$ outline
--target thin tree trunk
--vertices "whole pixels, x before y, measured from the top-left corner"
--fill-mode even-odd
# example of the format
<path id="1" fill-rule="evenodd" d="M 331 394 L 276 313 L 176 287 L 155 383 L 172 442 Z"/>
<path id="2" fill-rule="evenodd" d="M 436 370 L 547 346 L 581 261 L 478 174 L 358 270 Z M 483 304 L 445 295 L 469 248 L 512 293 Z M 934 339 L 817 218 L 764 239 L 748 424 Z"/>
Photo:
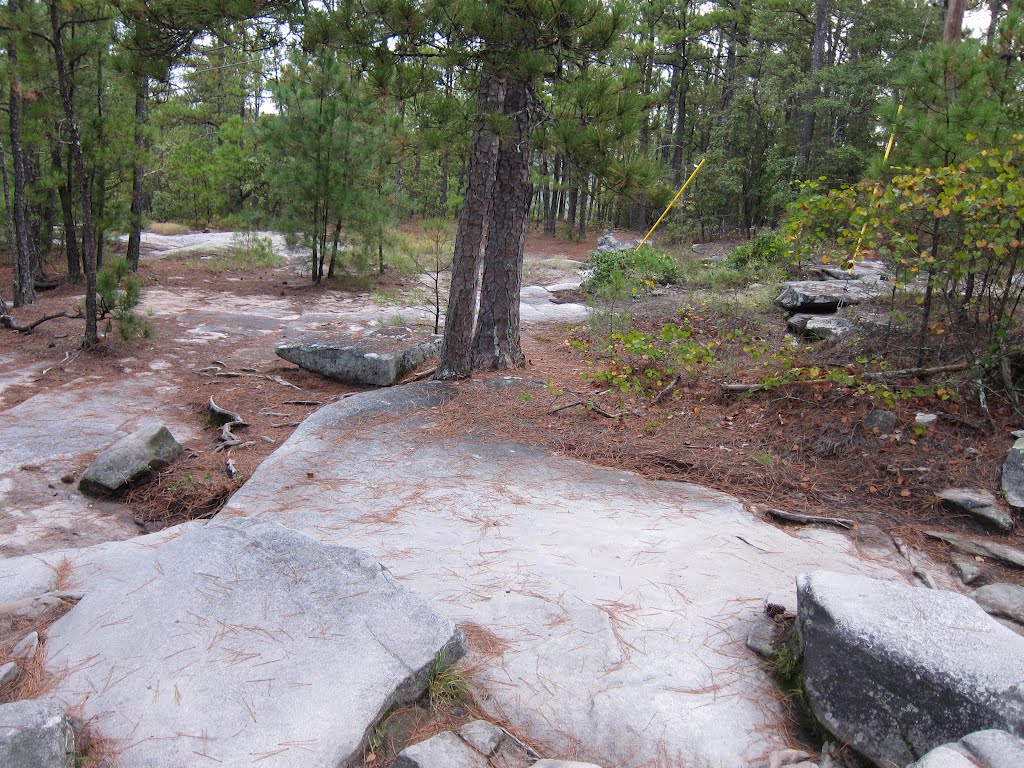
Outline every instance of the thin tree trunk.
<path id="1" fill-rule="evenodd" d="M 131 198 L 130 229 L 127 253 L 127 258 L 133 272 L 138 272 L 141 247 L 141 235 L 145 205 L 144 178 L 146 142 L 145 129 L 148 123 L 148 77 L 139 76 L 136 83 L 134 139 L 135 155 L 133 162 L 133 174 Z"/>
<path id="2" fill-rule="evenodd" d="M 101 269 L 103 264 L 105 237 L 106 188 L 107 170 L 105 163 L 101 156 L 97 161 L 94 170 L 95 182 L 94 203 L 97 207 L 94 220 L 96 232 L 96 270 Z M 97 118 L 97 134 L 96 139 L 99 146 L 104 146 L 106 141 L 104 119 L 103 82 L 103 48 L 97 50 L 97 85 L 96 96 Z"/>
<path id="3" fill-rule="evenodd" d="M 441 380 L 466 378 L 471 374 L 473 358 L 473 339 L 480 254 L 491 204 L 499 142 L 489 123 L 490 116 L 503 108 L 506 85 L 504 79 L 492 74 L 486 78 L 478 94 L 477 116 L 472 140 L 465 197 L 456 236 L 450 291 L 440 358 L 435 378 Z"/>
<path id="4" fill-rule="evenodd" d="M 966 4 L 966 0 L 948 0 L 947 13 L 945 23 L 943 41 L 949 43 L 957 43 L 960 41 Z"/>
<path id="5" fill-rule="evenodd" d="M 72 175 L 69 150 L 67 168 L 64 167 L 64 158 L 62 154 L 60 145 L 54 137 L 50 147 L 51 161 L 55 168 L 61 168 L 65 178 L 59 187 L 58 191 L 61 204 L 68 278 L 70 282 L 77 283 L 81 281 L 81 260 L 77 237 L 77 227 L 74 219 Z"/>
<path id="6" fill-rule="evenodd" d="M 8 57 L 10 68 L 9 107 L 9 125 L 13 165 L 14 187 L 14 226 L 16 238 L 16 256 L 13 262 L 14 270 L 14 307 L 32 303 L 35 297 L 33 264 L 29 241 L 29 226 L 26 193 L 26 162 L 21 137 L 22 95 L 20 85 L 16 33 L 12 31 L 8 37 Z M 17 0 L 9 0 L 8 7 L 11 18 L 15 18 L 19 11 Z"/>
<path id="7" fill-rule="evenodd" d="M 474 346 L 473 367 L 479 371 L 520 367 L 525 361 L 520 342 L 520 298 L 524 245 L 528 221 L 527 214 L 531 196 L 529 139 L 534 121 L 534 97 L 527 82 L 513 81 L 508 86 L 504 103 L 504 114 L 511 119 L 512 127 L 502 139 L 498 150 L 484 262 L 480 307 Z"/>
<path id="8" fill-rule="evenodd" d="M 2 175 L 2 183 L 5 206 L 6 218 L 5 223 L 6 229 L 5 233 L 8 253 L 12 260 L 12 267 L 14 258 L 16 258 L 14 224 L 12 207 L 6 158 L 6 150 L 0 138 L 0 175 Z"/>
<path id="9" fill-rule="evenodd" d="M 800 154 L 804 160 L 805 164 L 809 162 L 815 121 L 815 102 L 818 96 L 819 90 L 815 77 L 823 65 L 825 40 L 829 18 L 828 0 L 817 0 L 815 23 L 812 47 L 812 58 L 810 74 L 810 82 L 805 98 L 803 122 L 800 141 Z"/>
<path id="10" fill-rule="evenodd" d="M 58 12 L 57 0 L 49 0 L 49 11 L 59 90 L 71 143 L 71 150 L 80 187 L 83 223 L 84 259 L 86 282 L 86 328 L 82 346 L 93 346 L 98 340 L 97 323 L 96 262 L 95 243 L 93 231 L 91 191 L 84 158 L 74 105 L 70 94 Z"/>

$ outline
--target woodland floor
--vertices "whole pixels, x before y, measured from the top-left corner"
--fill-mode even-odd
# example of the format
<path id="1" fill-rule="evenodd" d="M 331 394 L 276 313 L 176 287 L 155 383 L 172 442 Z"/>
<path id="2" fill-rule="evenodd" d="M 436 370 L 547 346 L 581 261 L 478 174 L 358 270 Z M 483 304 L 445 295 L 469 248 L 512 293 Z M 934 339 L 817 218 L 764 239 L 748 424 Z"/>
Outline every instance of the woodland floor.
<path id="1" fill-rule="evenodd" d="M 924 537 L 923 530 L 937 526 L 972 529 L 973 523 L 946 513 L 935 504 L 935 492 L 947 486 L 983 487 L 997 493 L 1000 465 L 1013 439 L 1011 431 L 1024 425 L 1006 402 L 989 402 L 996 428 L 989 428 L 974 401 L 909 397 L 894 404 L 900 423 L 893 435 L 870 434 L 862 427 L 863 414 L 874 406 L 868 397 L 834 385 L 788 386 L 749 395 L 722 394 L 722 381 L 756 381 L 758 366 L 744 356 L 723 354 L 718 366 L 677 386 L 660 404 L 612 391 L 591 376 L 601 360 L 568 343 L 602 333 L 599 329 L 547 322 L 524 326 L 522 333 L 527 362 L 522 390 L 484 387 L 484 375 L 462 385 L 467 392 L 446 408 L 441 428 L 466 430 L 547 448 L 585 460 L 631 470 L 648 477 L 696 483 L 731 493 L 749 503 L 815 515 L 836 515 L 875 525 L 944 561 L 942 547 Z M 275 333 L 210 336 L 201 347 L 174 344 L 188 329 L 187 307 L 178 315 L 161 312 L 151 318 L 153 338 L 121 343 L 112 333 L 97 349 L 79 353 L 80 320 L 53 320 L 29 335 L 0 330 L 0 344 L 7 372 L 38 366 L 38 377 L 8 386 L 0 395 L 0 410 L 7 410 L 39 392 L 73 382 L 116 390 L 126 373 L 139 369 L 163 370 L 178 383 L 176 404 L 197 439 L 187 440 L 184 457 L 124 497 L 138 521 L 154 528 L 216 513 L 232 493 L 312 409 L 356 390 L 303 371 L 274 357 Z M 370 286 L 337 280 L 317 286 L 283 268 L 211 269 L 192 253 L 144 262 L 144 291 L 166 297 L 197 290 L 207 294 L 231 294 L 247 301 L 299 299 L 317 302 L 347 298 L 356 306 L 401 294 L 416 285 L 416 277 L 389 272 Z M 675 287 L 629 301 L 635 327 L 655 329 L 683 315 L 707 339 L 734 328 L 776 349 L 783 345 L 784 315 L 765 305 Z M 207 420 L 209 396 L 242 415 L 252 424 L 242 436 L 253 444 L 231 452 L 239 477 L 225 475 L 225 453 L 215 452 L 217 431 Z M 581 262 L 596 244 L 596 234 L 582 242 L 568 242 L 531 232 L 527 240 L 527 283 L 532 264 L 555 259 Z M 76 305 L 82 287 L 64 282 L 15 314 L 23 322 Z M 809 353 L 815 361 L 850 360 L 851 351 L 824 342 Z M 920 433 L 912 428 L 917 411 L 941 414 L 936 426 Z M 684 257 L 706 259 L 715 246 L 704 246 L 700 258 L 687 248 Z M 1001 579 L 1024 584 L 1020 573 L 1006 571 Z M 0 285 L 10 285 L 10 269 L 2 268 Z M 265 377 L 278 376 L 294 386 L 283 385 Z M 1020 545 L 1017 534 L 1001 540 Z"/>

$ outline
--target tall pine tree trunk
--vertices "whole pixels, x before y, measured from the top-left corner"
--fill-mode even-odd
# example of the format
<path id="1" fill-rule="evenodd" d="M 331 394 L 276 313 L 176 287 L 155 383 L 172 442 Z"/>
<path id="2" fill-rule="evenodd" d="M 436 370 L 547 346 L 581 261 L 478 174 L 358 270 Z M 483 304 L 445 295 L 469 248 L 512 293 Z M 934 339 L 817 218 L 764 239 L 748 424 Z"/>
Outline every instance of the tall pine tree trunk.
<path id="1" fill-rule="evenodd" d="M 21 136 L 21 120 L 23 101 L 20 84 L 16 34 L 13 30 L 8 37 L 8 57 L 10 68 L 9 107 L 9 124 L 14 180 L 14 204 L 13 213 L 16 245 L 14 263 L 14 307 L 32 303 L 35 297 L 34 272 L 30 247 L 28 209 L 26 194 L 26 161 Z M 17 0 L 8 0 L 9 15 L 13 20 L 20 10 Z"/>
<path id="2" fill-rule="evenodd" d="M 473 339 L 480 254 L 491 204 L 499 142 L 497 135 L 491 129 L 489 116 L 503 109 L 506 85 L 504 78 L 491 74 L 484 81 L 478 93 L 477 115 L 471 145 L 465 197 L 457 231 L 444 336 L 435 379 L 442 380 L 466 378 L 471 374 L 473 359 Z"/>
<path id="3" fill-rule="evenodd" d="M 74 105 L 71 97 L 62 40 L 62 32 L 58 12 L 57 0 L 49 0 L 49 11 L 59 90 L 70 139 L 72 154 L 80 188 L 83 225 L 83 243 L 86 284 L 86 325 L 83 346 L 87 347 L 95 345 L 98 341 L 96 279 L 96 244 L 93 227 L 91 192 Z"/>
<path id="4" fill-rule="evenodd" d="M 133 168 L 130 219 L 130 229 L 127 253 L 127 258 L 133 272 L 138 272 L 141 246 L 141 235 L 145 205 L 144 178 L 144 154 L 146 150 L 146 142 L 145 129 L 148 123 L 148 78 L 144 75 L 138 77 L 136 82 L 134 138 L 135 156 L 133 160 Z"/>
<path id="5" fill-rule="evenodd" d="M 815 104 L 819 91 L 815 78 L 823 66 L 824 56 L 824 47 L 829 18 L 828 0 L 817 0 L 815 23 L 812 47 L 812 58 L 810 74 L 810 81 L 805 98 L 803 122 L 800 140 L 800 155 L 806 164 L 810 159 L 811 149 L 815 120 Z"/>
<path id="6" fill-rule="evenodd" d="M 504 114 L 510 118 L 512 127 L 502 138 L 498 149 L 484 261 L 480 306 L 474 345 L 473 369 L 490 370 L 520 367 L 525 360 L 520 343 L 520 296 L 524 247 L 529 203 L 531 196 L 529 139 L 535 118 L 534 97 L 527 82 L 513 81 L 508 84 L 504 102 Z"/>

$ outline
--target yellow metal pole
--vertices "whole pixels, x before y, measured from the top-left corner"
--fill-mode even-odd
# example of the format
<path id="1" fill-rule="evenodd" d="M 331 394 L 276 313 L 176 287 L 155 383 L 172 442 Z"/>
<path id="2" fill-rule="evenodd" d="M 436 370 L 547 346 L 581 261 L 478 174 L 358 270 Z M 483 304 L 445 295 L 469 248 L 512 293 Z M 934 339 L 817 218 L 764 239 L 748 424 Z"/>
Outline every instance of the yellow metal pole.
<path id="1" fill-rule="evenodd" d="M 883 162 L 887 162 L 895 142 L 896 134 L 896 126 L 894 125 L 885 149 L 883 158 Z M 867 228 L 867 222 L 865 221 L 860 231 L 854 251 L 854 257 L 859 253 L 860 247 Z M 904 103 L 901 102 L 898 106 L 896 120 L 898 120 L 904 108 Z"/>
<path id="2" fill-rule="evenodd" d="M 699 163 L 686 181 L 681 187 L 659 218 L 636 248 L 636 252 L 642 247 L 667 215 L 677 201 L 682 195 L 704 165 L 706 161 L 706 156 Z"/>

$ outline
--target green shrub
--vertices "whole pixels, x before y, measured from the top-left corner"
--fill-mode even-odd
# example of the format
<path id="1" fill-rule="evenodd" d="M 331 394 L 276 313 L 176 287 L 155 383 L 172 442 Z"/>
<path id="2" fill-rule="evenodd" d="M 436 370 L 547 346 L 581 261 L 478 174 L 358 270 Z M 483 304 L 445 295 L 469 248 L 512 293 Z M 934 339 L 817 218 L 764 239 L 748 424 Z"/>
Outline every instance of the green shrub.
<path id="1" fill-rule="evenodd" d="M 734 249 L 725 260 L 728 265 L 739 268 L 743 268 L 759 266 L 766 267 L 781 267 L 786 265 L 790 258 L 785 242 L 779 233 L 773 231 L 758 235 L 752 239 Z"/>
<path id="2" fill-rule="evenodd" d="M 596 293 L 616 280 L 615 273 L 619 274 L 629 289 L 638 290 L 646 285 L 659 284 L 673 284 L 679 282 L 681 275 L 680 265 L 674 257 L 650 246 L 645 245 L 636 251 L 626 250 L 609 252 L 595 251 L 590 254 L 586 267 L 592 272 L 582 286 L 585 292 Z"/>

